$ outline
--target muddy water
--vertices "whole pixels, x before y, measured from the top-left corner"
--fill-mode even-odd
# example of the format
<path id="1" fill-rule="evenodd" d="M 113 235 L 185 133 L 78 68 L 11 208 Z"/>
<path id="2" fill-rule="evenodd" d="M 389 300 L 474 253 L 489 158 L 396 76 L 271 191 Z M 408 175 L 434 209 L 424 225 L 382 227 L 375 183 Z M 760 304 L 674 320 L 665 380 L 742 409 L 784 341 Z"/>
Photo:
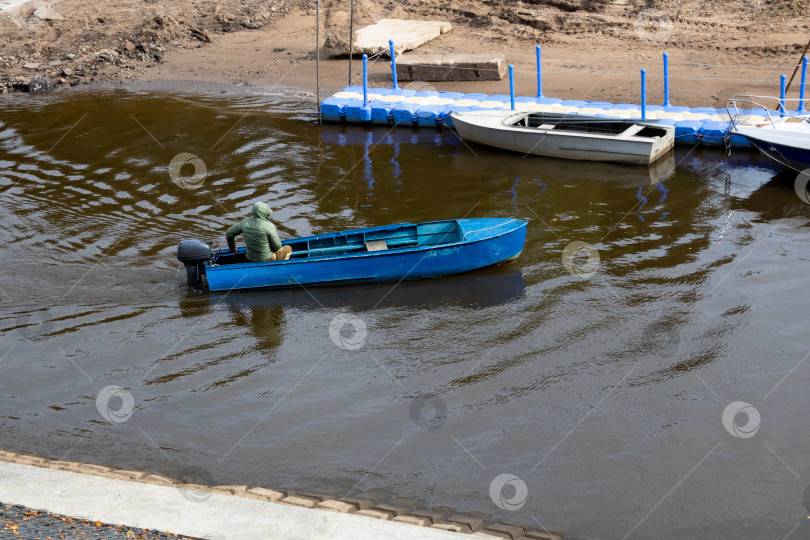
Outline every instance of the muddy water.
<path id="1" fill-rule="evenodd" d="M 219 483 L 244 483 L 390 500 L 399 495 L 569 532 L 574 538 L 773 538 L 806 536 L 809 438 L 807 337 L 808 211 L 785 176 L 753 155 L 682 149 L 651 173 L 633 168 L 516 157 L 463 146 L 450 132 L 321 127 L 302 96 L 216 90 L 197 95 L 162 92 L 60 93 L 37 99 L 13 95 L 0 101 L 0 179 L 4 260 L 1 267 L 0 446 L 52 456 L 176 474 L 187 466 L 200 467 Z M 173 256 L 179 239 L 196 237 L 224 245 L 224 230 L 259 200 L 269 201 L 282 235 L 293 236 L 364 226 L 469 216 L 507 216 L 531 219 L 524 253 L 515 263 L 442 280 L 385 285 L 208 295 L 185 289 L 183 269 Z M 196 185 L 189 165 L 181 170 L 186 188 L 169 179 L 170 160 L 184 151 L 200 157 L 208 174 Z M 592 245 L 600 263 L 575 257 L 572 275 L 562 263 L 563 249 L 576 239 Z M 343 312 L 363 321 L 343 328 L 330 336 L 330 324 Z M 726 407 L 735 402 L 749 403 L 760 415 L 737 412 Z"/>

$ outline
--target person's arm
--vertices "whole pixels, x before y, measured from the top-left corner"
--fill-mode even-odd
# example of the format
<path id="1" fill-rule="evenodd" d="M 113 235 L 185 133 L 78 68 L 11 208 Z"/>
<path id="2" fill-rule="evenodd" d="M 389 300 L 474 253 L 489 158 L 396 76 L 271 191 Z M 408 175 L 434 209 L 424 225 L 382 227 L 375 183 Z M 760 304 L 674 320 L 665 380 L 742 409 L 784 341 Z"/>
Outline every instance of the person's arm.
<path id="1" fill-rule="evenodd" d="M 274 253 L 280 249 L 281 249 L 282 245 L 281 241 L 278 235 L 275 227 L 272 223 L 268 223 L 267 232 L 267 237 L 271 248 Z"/>
<path id="2" fill-rule="evenodd" d="M 232 252 L 236 252 L 237 250 L 235 246 L 235 237 L 243 232 L 242 229 L 242 225 L 241 221 L 227 229 L 226 234 L 226 238 L 229 250 Z"/>

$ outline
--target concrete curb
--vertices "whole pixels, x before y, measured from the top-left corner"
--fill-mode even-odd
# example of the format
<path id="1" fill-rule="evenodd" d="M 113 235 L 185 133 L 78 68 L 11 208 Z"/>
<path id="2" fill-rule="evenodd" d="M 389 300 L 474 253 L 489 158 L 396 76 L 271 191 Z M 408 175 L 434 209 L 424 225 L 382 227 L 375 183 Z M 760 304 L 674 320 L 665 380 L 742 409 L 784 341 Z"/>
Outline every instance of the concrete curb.
<path id="1" fill-rule="evenodd" d="M 484 520 L 475 513 L 459 513 L 451 509 L 418 509 L 386 504 L 377 504 L 369 500 L 350 497 L 339 499 L 323 495 L 240 485 L 203 485 L 145 472 L 82 462 L 54 460 L 30 454 L 0 450 L 0 500 L 59 513 L 152 529 L 170 530 L 174 533 L 204 538 L 242 538 L 267 536 L 271 530 L 274 537 L 331 538 L 349 536 L 356 538 L 445 538 L 449 531 L 477 536 L 515 540 L 562 540 L 562 533 L 533 530 L 526 524 L 507 522 L 484 525 Z M 308 509 L 321 510 L 312 514 Z"/>

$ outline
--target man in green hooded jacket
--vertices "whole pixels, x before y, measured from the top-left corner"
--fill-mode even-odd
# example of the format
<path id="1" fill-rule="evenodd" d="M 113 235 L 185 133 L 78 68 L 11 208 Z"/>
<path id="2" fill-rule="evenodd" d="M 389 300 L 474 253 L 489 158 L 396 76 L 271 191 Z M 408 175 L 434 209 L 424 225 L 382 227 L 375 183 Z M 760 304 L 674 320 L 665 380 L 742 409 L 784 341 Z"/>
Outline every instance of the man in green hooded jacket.
<path id="1" fill-rule="evenodd" d="M 226 232 L 227 243 L 231 252 L 236 253 L 235 238 L 238 234 L 244 234 L 246 249 L 246 258 L 247 262 L 279 261 L 289 259 L 293 250 L 288 246 L 282 246 L 274 224 L 269 221 L 269 217 L 272 211 L 266 203 L 258 202 L 253 205 L 252 212 L 252 217 L 245 218 L 238 223 L 230 227 Z"/>

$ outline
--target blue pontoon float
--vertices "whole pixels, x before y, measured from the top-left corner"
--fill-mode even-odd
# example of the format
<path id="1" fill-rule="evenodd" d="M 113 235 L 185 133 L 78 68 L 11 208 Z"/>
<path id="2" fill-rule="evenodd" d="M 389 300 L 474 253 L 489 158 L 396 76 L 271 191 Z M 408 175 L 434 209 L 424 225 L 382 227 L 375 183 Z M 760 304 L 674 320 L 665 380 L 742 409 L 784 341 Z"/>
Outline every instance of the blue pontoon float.
<path id="1" fill-rule="evenodd" d="M 189 285 L 214 291 L 393 281 L 431 278 L 471 271 L 517 258 L 523 249 L 528 222 L 520 219 L 494 218 L 478 218 L 440 221 L 412 224 L 408 223 L 330 233 L 282 241 L 293 249 L 291 259 L 284 261 L 246 262 L 244 245 L 234 254 L 225 249 L 211 251 L 210 246 L 199 240 L 183 240 L 178 249 L 178 259 L 185 264 Z"/>

